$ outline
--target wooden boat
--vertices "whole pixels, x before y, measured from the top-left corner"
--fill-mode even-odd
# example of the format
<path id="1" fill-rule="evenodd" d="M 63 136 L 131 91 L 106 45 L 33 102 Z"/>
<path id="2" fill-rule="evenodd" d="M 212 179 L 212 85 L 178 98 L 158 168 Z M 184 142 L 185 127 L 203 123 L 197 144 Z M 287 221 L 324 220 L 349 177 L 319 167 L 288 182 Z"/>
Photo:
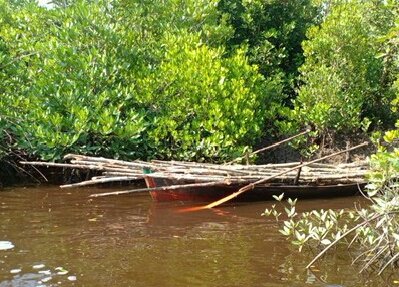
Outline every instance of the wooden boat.
<path id="1" fill-rule="evenodd" d="M 65 168 L 92 170 L 102 173 L 82 182 L 63 185 L 60 187 L 67 188 L 85 186 L 94 184 L 138 180 L 145 179 L 148 188 L 104 193 L 91 195 L 91 197 L 105 196 L 137 192 L 148 191 L 155 201 L 169 201 L 173 200 L 184 201 L 217 201 L 206 206 L 206 208 L 214 207 L 232 199 L 239 201 L 250 201 L 270 199 L 274 195 L 284 193 L 290 197 L 319 197 L 351 195 L 356 193 L 365 186 L 365 176 L 368 171 L 368 165 L 366 161 L 338 164 L 322 164 L 321 161 L 366 146 L 367 142 L 354 147 L 341 151 L 307 162 L 297 162 L 259 165 L 237 164 L 233 161 L 225 164 L 204 163 L 177 161 L 165 161 L 155 160 L 148 162 L 137 160 L 129 162 L 126 161 L 81 155 L 69 154 L 63 157 L 71 163 L 27 162 L 20 163 L 48 167 L 53 166 Z M 276 144 L 253 153 L 277 146 Z"/>
<path id="2" fill-rule="evenodd" d="M 284 193 L 286 197 L 297 198 L 312 198 L 333 197 L 354 195 L 364 188 L 365 183 L 352 183 L 346 184 L 324 185 L 311 184 L 303 185 L 290 185 L 279 183 L 266 183 L 255 186 L 254 189 L 242 194 L 235 198 L 235 201 L 256 201 L 269 200 L 273 198 L 272 196 Z M 191 184 L 195 183 L 194 181 L 180 180 L 173 179 L 152 177 L 151 175 L 146 175 L 145 180 L 148 188 L 150 188 L 150 194 L 153 200 L 160 202 L 167 201 L 196 201 L 207 202 L 217 200 L 227 196 L 237 191 L 246 184 L 217 185 L 209 187 L 203 186 L 195 186 L 187 188 L 168 189 L 163 188 L 158 190 L 154 188 Z"/>

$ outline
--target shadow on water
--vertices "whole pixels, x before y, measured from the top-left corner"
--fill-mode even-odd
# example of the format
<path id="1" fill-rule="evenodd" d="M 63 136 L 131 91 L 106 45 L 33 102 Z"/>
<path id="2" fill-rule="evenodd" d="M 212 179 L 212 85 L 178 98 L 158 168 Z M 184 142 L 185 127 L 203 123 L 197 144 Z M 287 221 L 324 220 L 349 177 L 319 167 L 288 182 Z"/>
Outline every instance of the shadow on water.
<path id="1" fill-rule="evenodd" d="M 187 213 L 178 212 L 183 206 L 180 202 L 154 204 L 147 194 L 140 194 L 91 199 L 87 195 L 99 192 L 98 188 L 65 190 L 54 187 L 12 188 L 0 192 L 0 214 L 2 221 L 0 228 L 0 241 L 10 242 L 14 247 L 0 251 L 0 287 L 9 286 L 294 286 L 382 286 L 383 279 L 357 275 L 357 268 L 350 266 L 350 257 L 343 251 L 332 254 L 311 272 L 303 269 L 312 257 L 311 253 L 298 254 L 278 232 L 276 222 L 259 216 L 272 202 L 248 203 L 229 205 L 216 209 Z M 300 203 L 300 209 L 352 207 L 354 198 L 327 200 L 307 200 Z"/>

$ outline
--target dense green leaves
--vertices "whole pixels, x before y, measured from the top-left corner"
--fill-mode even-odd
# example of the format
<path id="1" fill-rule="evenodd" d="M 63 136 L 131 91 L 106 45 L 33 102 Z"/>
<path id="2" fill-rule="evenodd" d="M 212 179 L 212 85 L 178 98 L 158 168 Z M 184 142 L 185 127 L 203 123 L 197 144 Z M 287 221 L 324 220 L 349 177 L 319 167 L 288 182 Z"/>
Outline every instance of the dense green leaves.
<path id="1" fill-rule="evenodd" d="M 0 0 L 0 150 L 4 153 L 18 151 L 45 159 L 58 159 L 67 152 L 73 152 L 124 158 L 170 158 L 190 160 L 223 160 L 236 156 L 265 136 L 295 132 L 308 123 L 323 132 L 349 132 L 393 123 L 398 113 L 390 110 L 391 103 L 397 103 L 394 83 L 398 75 L 396 39 L 388 34 L 396 34 L 397 1 L 277 1 L 273 0 L 240 1 L 182 1 L 70 0 L 54 1 L 53 8 L 44 8 L 29 0 Z"/>
<path id="2" fill-rule="evenodd" d="M 15 140 L 17 147 L 47 159 L 59 158 L 66 151 L 105 153 L 103 154 L 118 153 L 122 140 L 126 149 L 120 149 L 121 152 L 129 152 L 137 150 L 139 141 L 137 139 L 144 128 L 139 111 L 122 111 L 129 93 L 129 83 L 134 76 L 134 69 L 129 68 L 137 63 L 134 50 L 130 49 L 129 34 L 122 35 L 118 33 L 118 26 L 104 5 L 90 5 L 78 3 L 65 9 L 47 11 L 32 4 L 18 10 L 11 15 L 15 23 L 2 28 L 2 38 L 9 46 L 9 51 L 14 61 L 25 67 L 17 71 L 15 79 L 20 84 L 14 83 L 14 89 L 2 97 L 10 101 L 4 104 L 3 110 L 6 115 L 20 120 L 15 127 Z"/>
<path id="3" fill-rule="evenodd" d="M 160 154 L 169 158 L 177 156 L 176 151 L 185 151 L 180 155 L 185 159 L 204 157 L 211 159 L 216 159 L 229 154 L 235 150 L 240 151 L 241 145 L 249 143 L 260 135 L 263 121 L 267 116 L 274 117 L 265 112 L 267 106 L 271 106 L 273 98 L 276 94 L 273 83 L 266 82 L 254 66 L 248 65 L 243 51 L 238 51 L 233 55 L 227 58 L 223 57 L 223 49 L 213 49 L 201 43 L 199 36 L 187 34 L 178 36 L 168 35 L 163 40 L 166 52 L 161 64 L 157 67 L 146 77 L 138 81 L 137 85 L 142 88 L 140 102 L 148 106 L 149 114 L 153 123 L 148 135 L 156 140 L 155 144 Z"/>
<path id="4" fill-rule="evenodd" d="M 399 153 L 398 90 L 399 44 L 398 15 L 399 3 L 395 1 L 330 1 L 324 7 L 322 15 L 323 20 L 321 26 L 315 26 L 308 30 L 309 39 L 303 43 L 306 61 L 301 69 L 303 83 L 299 90 L 299 97 L 294 101 L 295 107 L 292 113 L 298 124 L 312 124 L 321 133 L 354 132 L 361 128 L 365 130 L 371 125 L 390 126 L 396 119 L 396 129 L 387 131 L 379 138 L 380 132 L 373 136 L 377 141 L 378 151 L 370 157 L 371 172 L 369 172 L 367 190 L 370 204 L 361 209 L 357 206 L 354 211 L 319 210 L 297 214 L 292 199 L 283 207 L 287 218 L 279 231 L 301 249 L 306 246 L 322 250 L 309 265 L 319 258 L 338 243 L 343 243 L 352 248 L 355 254 L 354 262 L 360 262 L 360 271 L 375 270 L 380 274 L 390 267 L 397 267 L 399 256 L 398 216 L 399 208 Z M 271 209 L 266 209 L 263 215 L 272 216 L 278 220 L 281 214 L 280 209 L 273 205 Z M 280 196 L 277 201 L 283 201 Z"/>
<path id="5" fill-rule="evenodd" d="M 318 6 L 313 4 L 310 0 L 289 1 L 271 0 L 267 0 L 243 1 L 239 0 L 229 1 L 222 0 L 219 5 L 220 9 L 227 14 L 228 21 L 234 29 L 234 34 L 229 41 L 229 48 L 246 44 L 248 48 L 247 54 L 251 63 L 257 64 L 262 74 L 267 78 L 273 77 L 282 83 L 284 95 L 293 97 L 295 93 L 294 89 L 299 66 L 303 63 L 303 54 L 301 43 L 305 38 L 305 34 L 310 25 L 317 23 Z"/>
<path id="6" fill-rule="evenodd" d="M 239 49 L 226 55 L 224 45 L 232 30 L 224 21 L 215 1 L 168 1 L 164 7 L 162 1 L 100 1 L 96 2 L 72 1 L 52 9 L 39 8 L 34 2 L 17 8 L 5 10 L 0 30 L 1 44 L 1 63 L 6 66 L 1 75 L 5 80 L 0 84 L 1 100 L 0 110 L 2 115 L 4 130 L 10 134 L 9 146 L 46 159 L 57 159 L 67 152 L 87 153 L 113 157 L 136 158 L 160 157 L 186 159 L 207 159 L 220 160 L 239 154 L 246 145 L 251 145 L 261 134 L 265 119 L 273 120 L 279 100 L 279 84 L 262 77 L 255 66 L 249 65 L 244 51 Z M 2 2 L 4 7 L 11 7 L 7 2 Z"/>
<path id="7" fill-rule="evenodd" d="M 313 27 L 307 31 L 309 39 L 303 43 L 305 58 L 305 63 L 301 68 L 303 85 L 299 88 L 299 95 L 295 102 L 294 117 L 301 122 L 310 123 L 316 126 L 321 131 L 352 132 L 362 128 L 366 129 L 371 122 L 375 125 L 392 123 L 394 115 L 390 113 L 390 103 L 393 97 L 392 88 L 392 69 L 378 55 L 385 45 L 381 39 L 393 25 L 394 15 L 398 4 L 392 4 L 385 1 L 355 1 L 337 1 L 329 7 L 329 11 L 321 25 Z"/>

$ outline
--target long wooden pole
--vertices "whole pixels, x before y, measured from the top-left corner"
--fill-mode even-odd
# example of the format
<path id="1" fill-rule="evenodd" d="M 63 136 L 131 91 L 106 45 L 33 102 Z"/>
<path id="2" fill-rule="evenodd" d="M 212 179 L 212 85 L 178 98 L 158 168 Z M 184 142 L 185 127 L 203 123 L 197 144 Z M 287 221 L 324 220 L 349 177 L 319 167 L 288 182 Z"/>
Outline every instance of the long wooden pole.
<path id="1" fill-rule="evenodd" d="M 281 172 L 272 176 L 261 179 L 255 182 L 249 184 L 241 188 L 236 192 L 217 201 L 211 203 L 207 205 L 198 207 L 191 208 L 190 210 L 187 209 L 187 211 L 193 211 L 197 210 L 213 208 L 222 204 L 232 199 L 245 192 L 253 189 L 256 185 L 264 183 L 279 176 L 280 176 L 297 169 L 332 157 L 344 153 L 363 147 L 368 145 L 368 142 L 364 142 L 364 143 L 348 149 L 328 155 L 318 159 L 298 165 L 292 168 Z"/>
<path id="2" fill-rule="evenodd" d="M 108 183 L 118 181 L 130 181 L 140 179 L 144 177 L 142 176 L 120 176 L 116 177 L 109 177 L 93 179 L 77 183 L 71 184 L 61 185 L 60 188 L 67 188 L 80 187 L 84 186 L 93 185 L 101 183 Z"/>
<path id="3" fill-rule="evenodd" d="M 310 132 L 312 130 L 308 129 L 300 133 L 285 139 L 275 143 L 271 145 L 257 150 L 249 154 L 249 156 L 254 155 L 267 150 L 272 149 L 286 142 L 288 142 L 298 137 L 306 134 Z M 238 161 L 243 159 L 243 157 L 239 157 L 225 164 L 231 164 Z"/>
<path id="4" fill-rule="evenodd" d="M 93 194 L 88 197 L 100 197 L 107 196 L 124 194 L 141 192 L 158 191 L 172 190 L 189 188 L 198 187 L 207 187 L 221 185 L 227 185 L 231 184 L 227 181 L 223 180 L 223 181 L 214 182 L 198 183 L 179 185 L 163 186 L 151 188 L 145 188 L 130 190 L 112 192 L 102 193 Z"/>

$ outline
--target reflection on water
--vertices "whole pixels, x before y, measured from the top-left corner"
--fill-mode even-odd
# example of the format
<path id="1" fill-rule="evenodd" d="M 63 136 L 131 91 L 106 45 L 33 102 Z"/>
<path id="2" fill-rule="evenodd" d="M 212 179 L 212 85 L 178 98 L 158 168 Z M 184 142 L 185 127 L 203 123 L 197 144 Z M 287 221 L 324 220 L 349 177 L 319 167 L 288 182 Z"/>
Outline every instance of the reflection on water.
<path id="1" fill-rule="evenodd" d="M 0 191 L 0 242 L 9 242 L 14 248 L 0 251 L 0 287 L 9 286 L 293 286 L 386 286 L 382 278 L 371 279 L 357 274 L 357 268 L 349 266 L 350 260 L 345 251 L 334 253 L 311 271 L 304 269 L 313 254 L 298 254 L 277 231 L 276 222 L 259 217 L 263 210 L 273 204 L 269 202 L 230 205 L 219 209 L 187 213 L 176 212 L 182 207 L 181 203 L 154 204 L 146 193 L 105 198 L 89 199 L 88 194 L 100 192 L 96 189 L 61 190 L 55 187 L 22 188 Z M 303 209 L 351 206 L 351 198 L 347 199 L 303 201 L 299 207 Z M 393 278 L 387 278 L 388 282 L 394 282 Z"/>

